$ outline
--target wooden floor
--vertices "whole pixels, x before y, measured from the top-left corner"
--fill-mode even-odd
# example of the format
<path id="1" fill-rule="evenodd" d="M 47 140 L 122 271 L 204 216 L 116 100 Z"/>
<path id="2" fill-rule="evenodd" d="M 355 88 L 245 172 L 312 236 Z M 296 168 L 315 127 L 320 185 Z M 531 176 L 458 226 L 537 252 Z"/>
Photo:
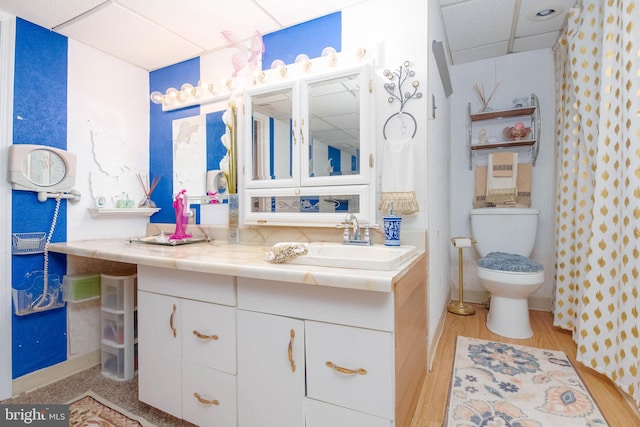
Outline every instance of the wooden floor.
<path id="1" fill-rule="evenodd" d="M 563 351 L 569 357 L 596 401 L 606 419 L 611 427 L 623 427 L 640 426 L 640 419 L 637 414 L 627 403 L 618 390 L 608 378 L 586 367 L 575 360 L 576 347 L 569 332 L 552 326 L 553 318 L 550 312 L 531 311 L 531 319 L 534 335 L 531 339 L 521 340 L 508 339 L 494 334 L 487 330 L 485 324 L 488 310 L 481 306 L 475 306 L 476 314 L 472 316 L 463 316 L 447 313 L 444 330 L 437 349 L 432 371 L 427 374 L 417 408 L 410 427 L 442 427 L 447 402 L 457 336 L 463 336 Z"/>

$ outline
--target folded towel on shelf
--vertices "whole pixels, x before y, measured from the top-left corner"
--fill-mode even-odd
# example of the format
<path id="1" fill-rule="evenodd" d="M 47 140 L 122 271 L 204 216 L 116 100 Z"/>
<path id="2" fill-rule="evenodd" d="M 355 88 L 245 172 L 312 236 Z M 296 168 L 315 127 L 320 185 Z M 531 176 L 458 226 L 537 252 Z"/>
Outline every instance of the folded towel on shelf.
<path id="1" fill-rule="evenodd" d="M 415 192 L 415 185 L 414 181 L 415 177 L 414 164 L 415 159 L 414 148 L 414 142 L 412 139 L 392 140 L 387 139 L 385 144 L 382 161 L 382 178 L 381 197 L 379 205 L 379 210 L 386 214 L 393 207 L 395 214 L 400 215 L 406 215 L 418 212 L 419 208 Z"/>
<path id="2" fill-rule="evenodd" d="M 512 158 L 512 176 L 506 177 L 494 176 L 493 172 L 494 156 L 496 154 L 492 153 L 488 155 L 487 184 L 486 203 L 516 205 L 517 190 L 517 153 L 513 153 Z"/>
<path id="3" fill-rule="evenodd" d="M 492 154 L 492 175 L 495 177 L 510 177 L 514 176 L 514 162 L 517 168 L 517 153 L 507 152 L 498 152 Z"/>

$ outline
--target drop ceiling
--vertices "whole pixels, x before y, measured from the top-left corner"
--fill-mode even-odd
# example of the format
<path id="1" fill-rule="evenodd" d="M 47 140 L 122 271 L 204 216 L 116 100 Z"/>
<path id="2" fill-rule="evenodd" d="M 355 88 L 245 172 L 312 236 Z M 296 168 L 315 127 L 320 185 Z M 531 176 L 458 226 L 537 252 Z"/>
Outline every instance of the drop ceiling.
<path id="1" fill-rule="evenodd" d="M 363 1 L 359 0 L 295 0 L 295 8 L 288 0 L 0 0 L 0 9 L 33 23 L 76 40 L 150 71 L 183 61 L 210 52 L 228 47 L 227 40 L 221 35 L 222 31 L 233 31 L 239 40 L 246 40 L 252 37 L 257 30 L 265 34 L 329 14 Z"/>
<path id="2" fill-rule="evenodd" d="M 567 13 L 577 0 L 439 0 L 450 55 L 453 65 L 514 53 L 553 47 L 566 20 Z M 556 11 L 546 16 L 538 16 L 537 13 L 546 10 Z"/>
<path id="3" fill-rule="evenodd" d="M 150 71 L 229 46 L 221 31 L 233 31 L 240 40 L 250 39 L 256 30 L 265 34 L 338 11 L 366 0 L 297 0 L 293 3 L 288 0 L 0 0 L 0 9 L 4 11 L 88 45 Z M 567 12 L 577 0 L 425 0 L 439 7 L 445 27 L 447 46 L 453 65 L 501 55 L 553 46 L 565 21 Z M 535 17 L 536 12 L 544 9 L 555 9 L 557 13 L 548 17 Z"/>

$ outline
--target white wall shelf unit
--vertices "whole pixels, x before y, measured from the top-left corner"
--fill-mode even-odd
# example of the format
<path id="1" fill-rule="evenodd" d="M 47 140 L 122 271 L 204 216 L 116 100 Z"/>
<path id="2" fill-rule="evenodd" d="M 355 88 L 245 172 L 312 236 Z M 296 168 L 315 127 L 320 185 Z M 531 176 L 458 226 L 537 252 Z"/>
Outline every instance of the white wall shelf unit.
<path id="1" fill-rule="evenodd" d="M 536 95 L 531 93 L 530 106 L 494 111 L 471 113 L 471 103 L 467 107 L 467 141 L 469 157 L 469 169 L 472 170 L 474 165 L 486 163 L 486 159 L 490 153 L 501 150 L 508 149 L 524 155 L 526 160 L 535 166 L 539 148 L 540 122 L 539 103 Z M 516 122 L 521 122 L 532 129 L 527 138 L 510 140 L 504 137 L 502 132 L 505 127 L 513 126 Z M 488 142 L 481 142 L 479 136 L 481 128 L 486 130 Z"/>

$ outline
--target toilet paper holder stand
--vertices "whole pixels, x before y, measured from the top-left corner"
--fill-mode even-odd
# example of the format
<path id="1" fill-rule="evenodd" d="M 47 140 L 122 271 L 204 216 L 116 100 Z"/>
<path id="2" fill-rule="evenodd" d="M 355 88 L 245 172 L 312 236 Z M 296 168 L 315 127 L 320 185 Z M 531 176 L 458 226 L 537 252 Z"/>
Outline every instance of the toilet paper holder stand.
<path id="1" fill-rule="evenodd" d="M 458 293 L 458 301 L 451 300 L 447 308 L 449 312 L 460 315 L 471 315 L 475 314 L 475 310 L 471 305 L 464 303 L 463 278 L 463 248 L 469 247 L 477 242 L 474 239 L 466 237 L 454 237 L 450 239 L 454 247 L 458 247 L 458 268 L 459 272 Z"/>

